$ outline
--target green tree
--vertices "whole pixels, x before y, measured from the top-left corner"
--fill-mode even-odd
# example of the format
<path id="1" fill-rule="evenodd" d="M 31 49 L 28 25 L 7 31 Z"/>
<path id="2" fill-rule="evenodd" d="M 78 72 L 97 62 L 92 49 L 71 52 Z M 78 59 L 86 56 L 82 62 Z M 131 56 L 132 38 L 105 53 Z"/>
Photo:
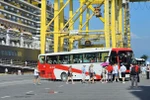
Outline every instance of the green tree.
<path id="1" fill-rule="evenodd" d="M 146 60 L 148 59 L 148 55 L 143 54 L 140 58 L 142 58 Z"/>

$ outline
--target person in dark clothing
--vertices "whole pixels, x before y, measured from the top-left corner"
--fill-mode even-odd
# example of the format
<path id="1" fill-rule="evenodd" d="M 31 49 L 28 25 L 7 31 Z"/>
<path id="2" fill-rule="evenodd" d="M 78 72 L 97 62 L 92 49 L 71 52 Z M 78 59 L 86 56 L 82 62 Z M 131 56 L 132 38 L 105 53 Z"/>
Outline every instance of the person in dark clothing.
<path id="1" fill-rule="evenodd" d="M 149 79 L 150 73 L 150 65 L 147 65 L 146 68 L 146 79 Z"/>
<path id="2" fill-rule="evenodd" d="M 138 87 L 138 83 L 139 79 L 138 80 L 139 77 L 140 69 L 138 65 L 134 64 L 132 65 L 131 63 L 130 71 L 131 83 L 131 87 L 134 87 L 134 82 L 135 84 L 135 86 Z"/>
<path id="3" fill-rule="evenodd" d="M 68 70 L 68 78 L 66 84 L 68 84 L 68 81 L 71 80 L 72 81 L 72 85 L 73 83 L 74 85 L 73 78 L 72 66 L 70 66 Z"/>

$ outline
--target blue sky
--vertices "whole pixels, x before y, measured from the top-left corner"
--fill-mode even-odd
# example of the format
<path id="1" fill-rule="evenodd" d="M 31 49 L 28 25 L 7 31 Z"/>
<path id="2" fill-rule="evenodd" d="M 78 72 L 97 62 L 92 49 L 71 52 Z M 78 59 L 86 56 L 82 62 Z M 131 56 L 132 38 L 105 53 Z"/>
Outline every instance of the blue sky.
<path id="1" fill-rule="evenodd" d="M 150 3 L 148 2 L 146 3 L 130 3 L 130 11 L 131 17 L 130 22 L 131 26 L 132 40 L 131 39 L 132 48 L 135 54 L 135 56 L 140 57 L 144 54 L 148 55 L 150 58 L 150 45 L 149 47 L 150 39 Z"/>
<path id="2" fill-rule="evenodd" d="M 139 3 L 130 3 L 130 17 L 131 33 L 131 48 L 132 48 L 134 52 L 136 57 L 140 57 L 144 54 L 148 55 L 150 59 L 150 43 L 149 45 L 150 41 L 150 2 L 145 2 L 141 3 L 141 2 Z M 93 17 L 90 22 L 90 29 L 103 29 L 104 26 L 102 22 L 97 18 Z M 75 4 L 74 8 L 75 10 L 79 7 L 79 3 L 78 0 L 73 0 L 74 4 Z M 69 6 L 68 5 L 65 9 L 65 16 L 69 17 L 68 16 L 68 10 Z M 74 29 L 78 29 L 78 22 L 79 24 L 78 20 L 75 24 L 75 25 Z M 84 17 L 83 22 L 86 20 Z M 49 0 L 52 2 L 55 0 Z"/>

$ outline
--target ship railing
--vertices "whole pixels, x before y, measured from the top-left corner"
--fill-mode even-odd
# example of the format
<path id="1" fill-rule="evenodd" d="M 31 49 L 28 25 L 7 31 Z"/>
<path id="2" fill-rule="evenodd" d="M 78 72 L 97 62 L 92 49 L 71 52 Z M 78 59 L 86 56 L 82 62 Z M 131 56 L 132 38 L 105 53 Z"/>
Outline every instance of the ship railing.
<path id="1" fill-rule="evenodd" d="M 29 43 L 33 43 L 34 40 L 30 39 L 25 39 L 24 42 Z"/>
<path id="2" fill-rule="evenodd" d="M 4 31 L 0 30 L 0 38 L 6 38 L 6 31 Z"/>
<path id="3" fill-rule="evenodd" d="M 0 65 L 5 67 L 9 66 L 10 67 L 14 67 L 27 68 L 31 68 L 32 69 L 36 67 L 37 66 L 37 62 L 26 62 L 17 60 L 5 59 L 0 59 Z"/>

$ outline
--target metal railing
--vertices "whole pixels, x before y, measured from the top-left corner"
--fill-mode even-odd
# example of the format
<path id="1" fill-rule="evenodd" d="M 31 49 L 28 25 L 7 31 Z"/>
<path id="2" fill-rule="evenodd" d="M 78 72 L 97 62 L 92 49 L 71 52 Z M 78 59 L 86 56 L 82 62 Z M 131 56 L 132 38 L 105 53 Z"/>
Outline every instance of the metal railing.
<path id="1" fill-rule="evenodd" d="M 8 67 L 14 67 L 25 68 L 32 69 L 36 67 L 37 66 L 37 62 L 33 61 L 35 62 L 31 61 L 33 62 L 29 61 L 22 61 L 18 60 L 6 59 L 0 59 L 0 65 L 4 67 L 8 66 L 6 67 L 10 66 Z"/>

